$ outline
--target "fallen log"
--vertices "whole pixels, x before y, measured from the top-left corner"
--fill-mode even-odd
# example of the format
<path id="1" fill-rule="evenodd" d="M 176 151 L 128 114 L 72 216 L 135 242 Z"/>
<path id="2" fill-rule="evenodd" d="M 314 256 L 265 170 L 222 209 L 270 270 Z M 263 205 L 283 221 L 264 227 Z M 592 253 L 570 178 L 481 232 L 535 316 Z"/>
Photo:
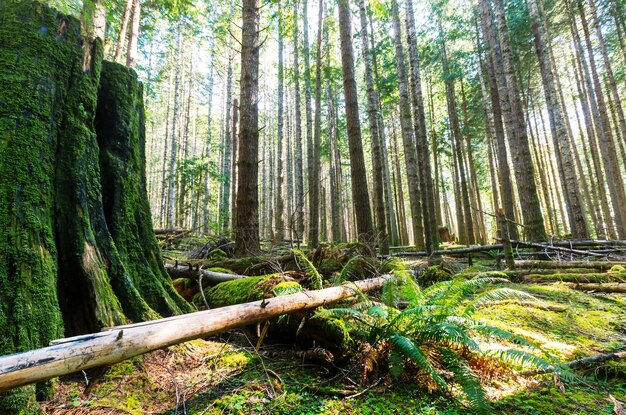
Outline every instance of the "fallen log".
<path id="1" fill-rule="evenodd" d="M 521 278 L 523 282 L 541 283 L 544 282 L 561 282 L 584 283 L 622 283 L 626 282 L 626 273 L 622 272 L 623 273 L 589 273 L 585 274 L 565 273 L 559 273 L 547 275 L 543 274 L 529 274 Z"/>
<path id="2" fill-rule="evenodd" d="M 519 247 L 528 247 L 561 252 L 583 255 L 596 256 L 603 257 L 607 255 L 600 253 L 596 253 L 586 250 L 582 250 L 569 248 L 550 245 L 544 243 L 528 242 L 511 240 L 511 245 Z M 497 237 L 496 240 L 500 240 Z"/>
<path id="3" fill-rule="evenodd" d="M 243 278 L 248 278 L 248 276 L 218 272 L 186 266 L 167 264 L 165 266 L 166 270 L 172 279 L 179 278 L 192 278 L 196 279 L 202 276 L 202 279 L 211 284 L 216 284 L 227 281 L 230 281 Z"/>
<path id="4" fill-rule="evenodd" d="M 216 334 L 222 331 L 252 324 L 284 314 L 317 307 L 350 297 L 359 291 L 368 291 L 381 287 L 389 276 L 385 276 L 359 281 L 346 285 L 305 292 L 211 310 L 203 311 L 156 320 L 116 327 L 106 331 L 57 340 L 48 347 L 0 357 L 0 392 L 82 370 L 111 364 L 164 347 Z"/>
<path id="5" fill-rule="evenodd" d="M 579 268 L 591 268 L 604 271 L 609 270 L 614 266 L 626 267 L 626 262 L 593 261 L 551 261 L 529 260 L 524 260 L 522 261 L 516 261 L 516 268 L 531 269 L 535 268 L 540 269 L 556 269 Z"/>
<path id="6" fill-rule="evenodd" d="M 566 283 L 570 288 L 579 291 L 591 291 L 607 293 L 626 293 L 626 283 L 607 283 L 603 284 L 589 283 Z"/>
<path id="7" fill-rule="evenodd" d="M 177 228 L 157 228 L 155 229 L 154 230 L 154 234 L 157 235 L 171 235 L 184 233 L 188 231 L 187 229 Z"/>
<path id="8" fill-rule="evenodd" d="M 615 353 L 611 353 L 592 356 L 590 357 L 577 359 L 564 363 L 564 365 L 572 369 L 582 368 L 597 365 L 609 361 L 622 359 L 626 358 L 626 352 L 619 352 Z M 525 376 L 531 376 L 550 373 L 555 371 L 556 368 L 552 367 L 551 368 L 534 370 L 521 373 L 520 375 Z"/>

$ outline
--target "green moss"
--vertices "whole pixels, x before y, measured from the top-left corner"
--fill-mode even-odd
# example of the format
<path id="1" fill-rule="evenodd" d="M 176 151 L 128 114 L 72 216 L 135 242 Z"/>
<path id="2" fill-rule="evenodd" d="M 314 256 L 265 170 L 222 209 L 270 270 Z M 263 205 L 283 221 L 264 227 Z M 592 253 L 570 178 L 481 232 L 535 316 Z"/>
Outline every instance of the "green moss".
<path id="1" fill-rule="evenodd" d="M 222 273 L 235 275 L 236 274 L 232 271 L 228 269 L 219 267 L 213 267 L 206 269 L 209 271 Z"/>
<path id="2" fill-rule="evenodd" d="M 323 276 L 328 279 L 336 272 L 340 272 L 343 267 L 343 264 L 337 260 L 333 258 L 328 258 L 326 259 L 322 259 L 319 264 L 317 268 L 319 272 Z"/>
<path id="3" fill-rule="evenodd" d="M 212 250 L 209 255 L 209 258 L 214 258 L 212 259 L 219 258 L 226 258 L 229 256 L 221 249 L 217 248 L 217 249 Z"/>
<path id="4" fill-rule="evenodd" d="M 615 265 L 611 267 L 611 269 L 607 272 L 612 273 L 626 273 L 626 268 L 623 266 L 619 265 Z"/>
<path id="5" fill-rule="evenodd" d="M 430 267 L 429 267 L 420 274 L 418 275 L 417 280 L 420 286 L 425 287 L 434 284 L 434 283 L 451 279 L 453 275 L 452 271 L 442 265 L 435 265 Z"/>

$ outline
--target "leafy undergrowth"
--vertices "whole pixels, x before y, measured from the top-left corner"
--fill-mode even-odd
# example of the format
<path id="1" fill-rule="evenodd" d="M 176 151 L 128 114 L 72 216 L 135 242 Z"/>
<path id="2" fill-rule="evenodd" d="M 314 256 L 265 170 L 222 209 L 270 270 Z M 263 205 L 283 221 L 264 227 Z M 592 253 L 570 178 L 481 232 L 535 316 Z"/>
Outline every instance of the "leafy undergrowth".
<path id="1" fill-rule="evenodd" d="M 467 409 L 437 394 L 431 394 L 415 385 L 394 383 L 389 379 L 374 379 L 369 388 L 359 385 L 354 371 L 338 363 L 334 366 L 305 363 L 300 359 L 285 354 L 286 347 L 263 346 L 257 355 L 251 342 L 238 332 L 233 332 L 217 341 L 198 340 L 155 352 L 115 365 L 95 387 L 90 396 L 84 396 L 84 375 L 62 379 L 54 400 L 42 404 L 46 414 L 386 414 L 468 414 Z M 474 316 L 489 324 L 523 336 L 564 361 L 586 356 L 622 350 L 626 344 L 626 295 L 596 295 L 575 291 L 560 283 L 546 284 L 523 284 L 506 286 L 528 292 L 542 301 L 537 305 L 507 300 L 482 309 Z M 496 366 L 491 370 L 485 362 L 479 373 L 495 414 L 609 414 L 626 399 L 626 363 L 620 361 L 607 363 L 590 371 L 577 371 L 577 380 L 564 384 L 549 375 L 526 377 L 504 372 Z"/>

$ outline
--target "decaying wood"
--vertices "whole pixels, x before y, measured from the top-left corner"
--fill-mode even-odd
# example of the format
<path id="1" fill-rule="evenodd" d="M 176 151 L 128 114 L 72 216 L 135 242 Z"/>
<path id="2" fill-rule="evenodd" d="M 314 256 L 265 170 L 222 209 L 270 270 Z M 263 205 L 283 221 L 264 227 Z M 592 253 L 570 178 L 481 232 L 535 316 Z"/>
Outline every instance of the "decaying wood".
<path id="1" fill-rule="evenodd" d="M 179 278 L 192 278 L 196 279 L 201 275 L 205 281 L 211 284 L 216 284 L 227 281 L 244 278 L 248 278 L 249 276 L 216 272 L 189 266 L 166 264 L 165 266 L 166 270 L 172 279 Z"/>
<path id="2" fill-rule="evenodd" d="M 521 281 L 526 282 L 538 283 L 545 282 L 556 282 L 561 281 L 561 282 L 584 283 L 622 283 L 626 282 L 626 273 L 589 273 L 585 274 L 565 273 L 557 273 L 549 275 L 541 274 L 530 274 L 523 277 Z"/>
<path id="3" fill-rule="evenodd" d="M 606 283 L 602 284 L 592 283 L 568 283 L 568 286 L 572 289 L 579 291 L 584 291 L 588 292 L 591 291 L 607 293 L 626 293 L 626 283 Z"/>
<path id="4" fill-rule="evenodd" d="M 612 353 L 597 355 L 585 358 L 576 359 L 565 363 L 564 365 L 572 369 L 582 368 L 587 367 L 594 366 L 609 361 L 622 359 L 626 358 L 626 352 L 618 352 L 616 353 Z M 556 370 L 553 368 L 549 368 L 547 369 L 534 370 L 521 373 L 522 376 L 532 376 L 542 374 L 550 373 Z"/>
<path id="5" fill-rule="evenodd" d="M 557 269 L 580 268 L 587 268 L 596 269 L 604 271 L 611 269 L 614 265 L 626 267 L 626 262 L 593 261 L 543 261 L 525 260 L 523 261 L 516 261 L 516 268 L 531 269 L 535 268 L 540 269 Z"/>
<path id="6" fill-rule="evenodd" d="M 188 232 L 188 230 L 187 229 L 177 228 L 158 228 L 154 230 L 155 235 L 171 235 L 180 234 Z"/>
<path id="7" fill-rule="evenodd" d="M 57 340 L 48 347 L 0 357 L 0 392 L 13 388 L 99 366 L 108 365 L 161 348 L 199 338 L 216 334 L 222 331 L 251 324 L 296 311 L 314 308 L 353 296 L 358 291 L 368 291 L 381 287 L 389 275 L 363 280 L 341 286 L 283 296 L 242 304 L 151 321 L 112 328 L 107 331 Z"/>

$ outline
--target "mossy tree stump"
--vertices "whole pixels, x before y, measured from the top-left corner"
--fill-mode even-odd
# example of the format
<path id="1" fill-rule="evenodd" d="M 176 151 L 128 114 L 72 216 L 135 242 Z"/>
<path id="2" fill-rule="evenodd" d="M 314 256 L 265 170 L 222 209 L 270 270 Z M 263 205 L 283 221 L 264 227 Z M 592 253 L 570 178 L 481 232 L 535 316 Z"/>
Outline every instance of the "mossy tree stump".
<path id="1" fill-rule="evenodd" d="M 102 48 L 99 41 L 92 43 L 83 38 L 79 21 L 35 1 L 8 0 L 0 3 L 0 334 L 0 355 L 46 346 L 54 338 L 96 331 L 108 326 L 189 311 L 192 307 L 176 294 L 164 270 L 152 228 L 145 187 L 144 123 L 141 85 L 132 71 L 112 63 L 102 63 Z M 27 387 L 0 395 L 0 413 L 29 412 L 36 388 Z M 37 385 L 41 397 L 50 390 L 46 385 Z"/>

